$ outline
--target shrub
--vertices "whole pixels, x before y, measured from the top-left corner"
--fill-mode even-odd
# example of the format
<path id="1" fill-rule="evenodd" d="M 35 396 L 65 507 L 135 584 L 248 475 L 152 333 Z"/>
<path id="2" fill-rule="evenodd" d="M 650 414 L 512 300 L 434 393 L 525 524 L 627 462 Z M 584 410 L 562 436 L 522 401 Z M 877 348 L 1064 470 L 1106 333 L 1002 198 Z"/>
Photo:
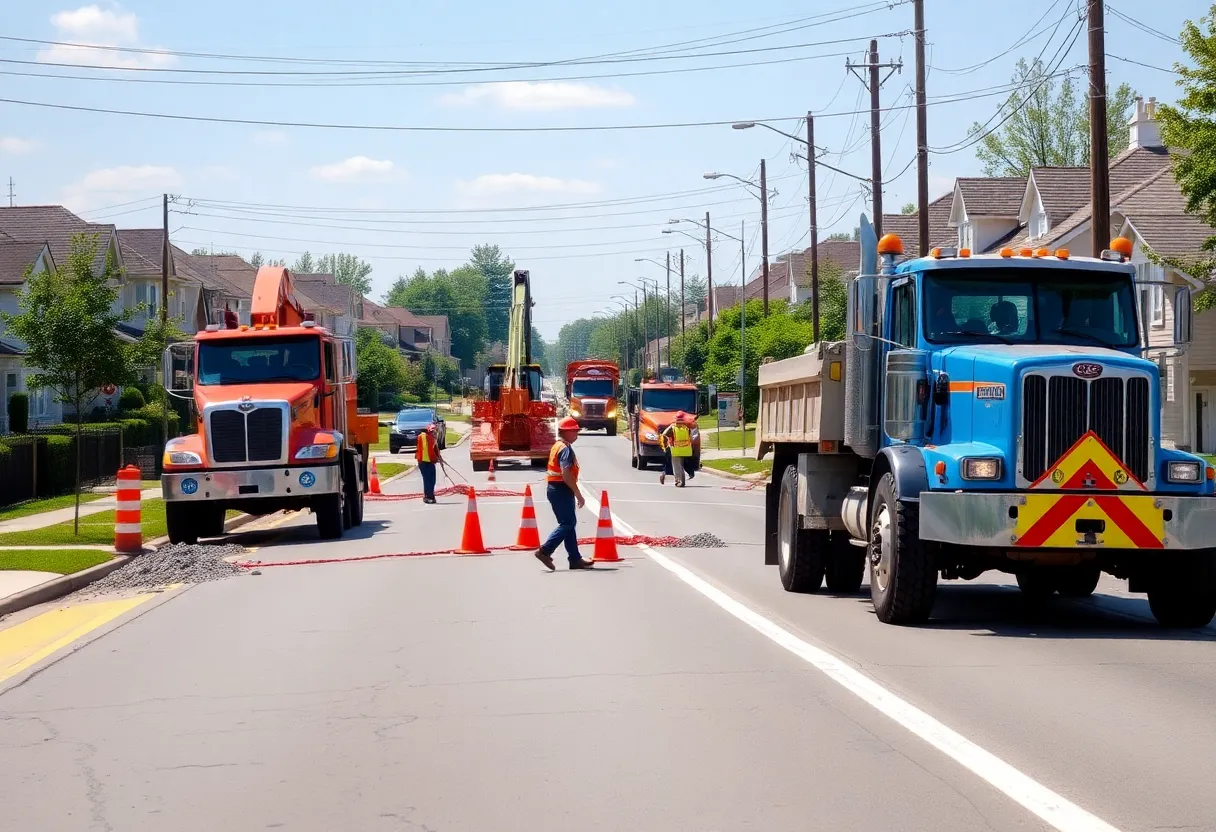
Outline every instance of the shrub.
<path id="1" fill-rule="evenodd" d="M 138 410 L 144 407 L 146 403 L 144 395 L 137 387 L 126 387 L 122 392 L 120 396 L 118 405 L 120 411 L 125 413 Z"/>
<path id="2" fill-rule="evenodd" d="M 14 433 L 24 433 L 28 431 L 29 402 L 27 394 L 18 392 L 11 395 L 9 400 L 8 407 L 10 426 L 10 431 Z"/>
<path id="3" fill-rule="evenodd" d="M 48 492 L 53 494 L 68 493 L 73 491 L 75 483 L 75 463 L 74 444 L 72 439 L 66 436 L 54 435 L 47 435 L 45 448 L 47 463 L 46 471 L 50 481 Z"/>

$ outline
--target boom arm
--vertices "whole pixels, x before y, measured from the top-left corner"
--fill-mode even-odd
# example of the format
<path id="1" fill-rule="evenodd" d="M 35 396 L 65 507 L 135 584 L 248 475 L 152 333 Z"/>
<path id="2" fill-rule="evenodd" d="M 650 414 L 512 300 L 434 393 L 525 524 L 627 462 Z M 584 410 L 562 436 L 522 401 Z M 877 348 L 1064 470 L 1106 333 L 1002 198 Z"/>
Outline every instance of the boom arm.
<path id="1" fill-rule="evenodd" d="M 252 297 L 250 321 L 253 326 L 274 324 L 280 326 L 298 326 L 306 320 L 306 314 L 295 296 L 289 271 L 285 267 L 269 266 L 261 266 L 257 273 Z"/>
<path id="2" fill-rule="evenodd" d="M 527 388 L 524 378 L 524 366 L 531 363 L 530 336 L 531 305 L 530 288 L 530 273 L 526 270 L 515 270 L 513 277 L 512 302 L 509 321 L 508 348 L 504 383 L 505 387 Z"/>

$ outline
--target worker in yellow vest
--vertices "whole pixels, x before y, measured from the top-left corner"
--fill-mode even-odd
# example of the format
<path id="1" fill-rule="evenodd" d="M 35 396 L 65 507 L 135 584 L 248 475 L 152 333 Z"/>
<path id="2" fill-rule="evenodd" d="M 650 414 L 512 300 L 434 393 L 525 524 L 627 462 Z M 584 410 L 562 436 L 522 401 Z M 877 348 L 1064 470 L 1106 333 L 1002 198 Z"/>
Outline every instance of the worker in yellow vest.
<path id="1" fill-rule="evenodd" d="M 691 461 L 693 453 L 692 440 L 692 430 L 687 423 L 687 415 L 681 411 L 676 414 L 675 420 L 661 433 L 661 439 L 665 447 L 670 449 L 671 463 L 677 487 L 684 487 L 686 483 L 687 467 Z M 660 479 L 661 483 L 665 481 L 665 475 L 661 475 Z"/>
<path id="2" fill-rule="evenodd" d="M 578 548 L 578 541 L 576 529 L 577 511 L 584 506 L 584 499 L 578 487 L 579 466 L 572 446 L 579 434 L 580 426 L 576 419 L 568 416 L 558 424 L 559 440 L 551 447 L 547 467 L 547 497 L 558 523 L 557 527 L 533 555 L 552 572 L 555 568 L 552 556 L 558 546 L 564 544 L 571 570 L 593 569 L 593 563 L 582 558 Z"/>
<path id="3" fill-rule="evenodd" d="M 436 466 L 442 462 L 436 439 L 436 425 L 430 424 L 418 438 L 416 448 L 416 461 L 423 481 L 424 493 L 423 503 L 436 504 L 435 492 L 436 474 Z"/>

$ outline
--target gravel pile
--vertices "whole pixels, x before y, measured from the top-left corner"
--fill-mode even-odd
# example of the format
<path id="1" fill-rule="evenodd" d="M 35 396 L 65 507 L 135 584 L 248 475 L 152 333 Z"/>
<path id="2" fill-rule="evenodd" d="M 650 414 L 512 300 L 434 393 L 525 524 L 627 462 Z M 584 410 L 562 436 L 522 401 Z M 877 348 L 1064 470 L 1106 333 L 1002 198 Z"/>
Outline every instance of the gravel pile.
<path id="1" fill-rule="evenodd" d="M 224 579 L 246 571 L 222 559 L 227 557 L 246 555 L 246 550 L 238 545 L 199 545 L 176 544 L 163 546 L 155 551 L 135 557 L 128 564 L 88 587 L 92 591 L 104 591 L 152 588 L 174 583 L 199 583 Z"/>
<path id="2" fill-rule="evenodd" d="M 711 533 L 699 533 L 680 538 L 678 545 L 681 548 L 716 548 L 727 547 L 727 543 Z"/>

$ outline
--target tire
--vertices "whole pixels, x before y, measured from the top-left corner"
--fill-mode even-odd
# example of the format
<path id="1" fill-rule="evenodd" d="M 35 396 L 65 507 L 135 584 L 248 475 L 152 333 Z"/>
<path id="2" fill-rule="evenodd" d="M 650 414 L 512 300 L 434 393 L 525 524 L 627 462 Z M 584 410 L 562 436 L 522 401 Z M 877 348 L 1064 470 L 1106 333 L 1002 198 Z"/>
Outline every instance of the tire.
<path id="1" fill-rule="evenodd" d="M 797 507 L 798 476 L 796 467 L 788 465 L 782 476 L 778 501 L 778 567 L 781 583 L 785 590 L 790 592 L 807 593 L 817 592 L 823 583 L 829 552 L 830 534 L 827 530 L 802 530 Z"/>
<path id="2" fill-rule="evenodd" d="M 1059 587 L 1060 581 L 1053 568 L 1041 567 L 1031 567 L 1016 574 L 1016 578 L 1019 588 L 1024 597 L 1031 601 L 1042 602 L 1054 595 Z"/>
<path id="3" fill-rule="evenodd" d="M 194 544 L 198 542 L 199 531 L 195 521 L 197 516 L 198 506 L 192 506 L 188 503 L 165 502 L 167 532 L 171 544 Z"/>
<path id="4" fill-rule="evenodd" d="M 320 496 L 313 505 L 313 510 L 316 517 L 317 528 L 319 536 L 322 540 L 329 540 L 340 539 L 343 534 L 344 526 L 343 517 L 344 513 L 342 495 L 338 494 Z"/>
<path id="5" fill-rule="evenodd" d="M 636 448 L 631 448 L 631 467 L 635 469 L 639 469 L 639 457 L 636 452 Z"/>
<path id="6" fill-rule="evenodd" d="M 829 592 L 841 595 L 851 595 L 859 592 L 864 577 L 866 566 L 865 549 L 852 545 L 848 534 L 843 532 L 834 532 L 831 536 L 826 574 L 826 586 Z"/>
<path id="7" fill-rule="evenodd" d="M 198 537 L 214 538 L 223 536 L 225 532 L 226 509 L 220 504 L 205 504 L 197 514 L 197 529 Z"/>
<path id="8" fill-rule="evenodd" d="M 360 526 L 363 520 L 363 491 L 358 487 L 355 475 L 356 461 L 352 454 L 347 463 L 347 474 L 344 480 L 343 486 L 345 490 L 344 511 L 344 518 L 346 529 Z"/>
<path id="9" fill-rule="evenodd" d="M 618 431 L 618 426 L 616 422 L 611 422 L 606 428 L 606 435 L 612 437 L 616 436 Z"/>
<path id="10" fill-rule="evenodd" d="M 937 570 L 933 551 L 919 539 L 919 509 L 918 504 L 899 502 L 893 475 L 887 472 L 880 480 L 874 496 L 870 525 L 871 531 L 869 550 L 871 596 L 877 616 L 883 623 L 902 625 L 922 623 L 929 618 L 935 598 L 937 583 Z"/>
<path id="11" fill-rule="evenodd" d="M 547 469 L 548 463 L 547 458 L 533 458 L 531 461 L 531 468 L 536 469 Z"/>
<path id="12" fill-rule="evenodd" d="M 475 472 L 485 472 L 489 470 L 490 462 L 489 460 L 472 460 L 472 470 Z"/>
<path id="13" fill-rule="evenodd" d="M 1056 588 L 1060 595 L 1067 598 L 1083 598 L 1091 596 L 1095 591 L 1101 576 L 1101 571 L 1097 566 L 1083 565 L 1067 567 L 1061 571 L 1056 580 Z"/>
<path id="14" fill-rule="evenodd" d="M 1216 616 L 1216 550 L 1183 553 L 1166 561 L 1148 592 L 1150 609 L 1158 623 L 1163 627 L 1192 629 L 1206 627 Z"/>

